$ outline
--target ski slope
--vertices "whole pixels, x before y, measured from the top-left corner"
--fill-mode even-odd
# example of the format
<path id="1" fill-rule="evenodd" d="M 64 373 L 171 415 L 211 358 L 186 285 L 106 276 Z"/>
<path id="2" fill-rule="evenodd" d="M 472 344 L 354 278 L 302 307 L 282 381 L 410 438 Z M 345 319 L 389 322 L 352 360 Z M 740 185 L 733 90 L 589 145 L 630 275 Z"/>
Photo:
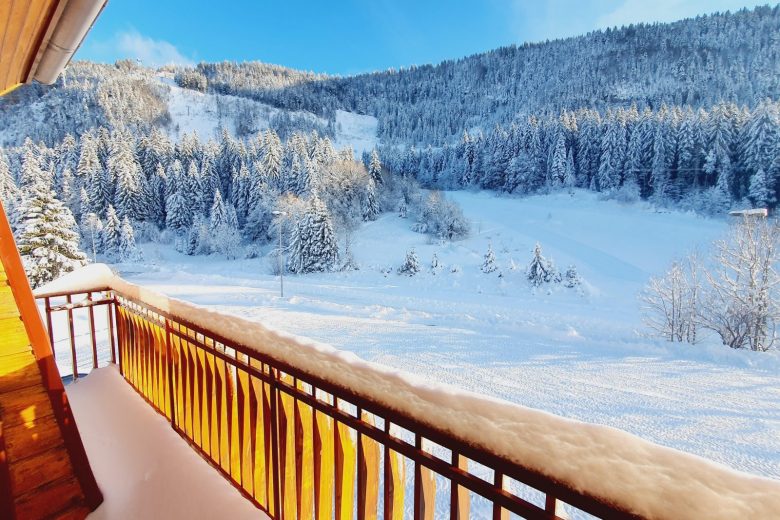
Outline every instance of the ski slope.
<path id="1" fill-rule="evenodd" d="M 171 118 L 171 123 L 168 128 L 169 135 L 173 140 L 180 139 L 183 133 L 196 133 L 201 139 L 218 138 L 222 127 L 226 128 L 230 133 L 235 133 L 235 114 L 246 107 L 251 107 L 256 115 L 255 123 L 258 131 L 269 129 L 271 119 L 283 110 L 251 99 L 236 96 L 211 93 L 205 93 L 178 87 L 169 74 L 157 77 L 168 89 L 168 108 Z M 352 148 L 358 157 L 365 151 L 371 151 L 377 144 L 377 121 L 375 117 L 337 110 L 336 115 L 336 133 L 333 143 L 336 149 Z M 305 119 L 324 125 L 328 124 L 326 120 L 312 113 L 304 111 L 288 111 L 292 118 Z"/>
<path id="2" fill-rule="evenodd" d="M 658 212 L 644 205 L 626 206 L 598 200 L 594 193 L 561 194 L 518 199 L 500 198 L 487 193 L 452 193 L 474 225 L 469 240 L 440 244 L 410 230 L 410 221 L 388 213 L 358 231 L 353 247 L 360 271 L 286 277 L 284 299 L 266 258 L 230 261 L 214 257 L 187 257 L 166 246 L 146 244 L 144 265 L 117 265 L 123 277 L 175 297 L 262 322 L 354 352 L 365 359 L 567 417 L 616 427 L 661 444 L 684 450 L 751 473 L 780 478 L 780 359 L 777 353 L 733 352 L 711 338 L 698 346 L 672 345 L 644 337 L 636 296 L 650 275 L 661 273 L 672 260 L 696 246 L 704 247 L 724 231 L 727 223 L 686 214 Z M 586 282 L 584 295 L 564 288 L 533 291 L 524 279 L 524 269 L 536 241 L 561 269 L 574 262 Z M 425 271 L 412 279 L 394 272 L 412 246 L 418 254 Z M 489 243 L 494 248 L 502 277 L 479 270 Z M 435 251 L 444 269 L 435 276 L 426 269 Z"/>

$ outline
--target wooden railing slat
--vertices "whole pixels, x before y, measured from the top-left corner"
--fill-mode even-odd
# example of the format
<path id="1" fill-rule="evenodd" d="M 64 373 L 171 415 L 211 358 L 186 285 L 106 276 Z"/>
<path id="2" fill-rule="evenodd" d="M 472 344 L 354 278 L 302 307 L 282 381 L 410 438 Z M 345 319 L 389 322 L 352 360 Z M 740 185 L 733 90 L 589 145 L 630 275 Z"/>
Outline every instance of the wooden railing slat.
<path id="1" fill-rule="evenodd" d="M 333 419 L 321 412 L 314 412 L 314 433 L 313 437 L 315 512 L 315 519 L 320 520 L 330 520 L 332 516 L 334 497 L 334 478 L 335 472 Z"/>

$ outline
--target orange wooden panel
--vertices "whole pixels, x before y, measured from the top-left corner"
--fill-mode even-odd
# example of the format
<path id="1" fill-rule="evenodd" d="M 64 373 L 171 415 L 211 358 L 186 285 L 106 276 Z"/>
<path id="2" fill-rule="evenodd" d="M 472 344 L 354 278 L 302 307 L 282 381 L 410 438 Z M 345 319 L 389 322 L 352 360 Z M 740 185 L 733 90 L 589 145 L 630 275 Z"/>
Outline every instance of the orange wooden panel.
<path id="1" fill-rule="evenodd" d="M 300 518 L 312 519 L 314 511 L 313 495 L 314 491 L 313 442 L 313 410 L 311 406 L 296 400 L 295 405 L 295 445 L 297 457 L 296 464 L 297 507 Z M 306 391 L 306 386 L 299 381 L 296 386 L 299 390 Z"/>
<path id="2" fill-rule="evenodd" d="M 379 443 L 364 435 L 360 435 L 358 441 L 358 464 L 359 468 L 358 493 L 358 517 L 367 520 L 376 520 L 378 512 L 379 468 Z M 363 412 L 361 421 L 374 426 L 373 416 L 367 412 Z"/>
<path id="3" fill-rule="evenodd" d="M 263 382 L 260 380 L 251 376 L 250 381 L 250 414 L 251 430 L 253 437 L 253 486 L 255 499 L 262 505 L 267 508 L 268 506 L 268 493 L 267 480 L 268 464 L 265 449 L 266 444 L 264 423 L 269 419 L 264 415 L 263 408 Z"/>
<path id="4" fill-rule="evenodd" d="M 392 450 L 387 450 L 385 477 L 386 481 L 384 485 L 388 486 L 387 495 L 388 499 L 385 505 L 387 514 L 384 516 L 388 519 L 397 520 L 402 520 L 404 516 L 405 484 L 405 462 L 402 455 Z"/>
<path id="5" fill-rule="evenodd" d="M 351 520 L 353 516 L 354 499 L 356 481 L 355 477 L 356 467 L 356 434 L 352 429 L 341 423 L 337 423 L 335 439 L 335 519 L 340 520 Z"/>
<path id="6" fill-rule="evenodd" d="M 279 429 L 279 461 L 281 473 L 281 493 L 282 509 L 286 518 L 297 518 L 296 467 L 295 416 L 295 405 L 293 397 L 286 393 L 279 391 L 278 396 L 279 405 L 277 409 L 279 413 L 278 425 Z M 281 380 L 292 385 L 292 378 L 287 375 L 282 375 Z"/>
<path id="7" fill-rule="evenodd" d="M 468 520 L 470 511 L 470 494 L 467 488 L 453 484 L 453 490 L 455 505 L 454 516 L 454 520 Z M 468 471 L 468 459 L 460 455 L 455 455 L 455 459 L 453 462 L 460 470 Z"/>
<path id="8" fill-rule="evenodd" d="M 315 515 L 316 520 L 330 520 L 333 514 L 334 482 L 333 478 L 335 473 L 334 454 L 334 434 L 333 419 L 320 412 L 315 412 L 314 419 L 315 426 L 313 443 L 314 455 L 314 471 Z"/>
<path id="9" fill-rule="evenodd" d="M 417 484 L 415 490 L 418 495 L 416 498 L 416 505 L 419 509 L 416 512 L 416 517 L 424 520 L 433 520 L 435 512 L 435 473 L 418 463 L 415 466 L 415 476 Z M 425 445 L 423 442 L 423 450 Z"/>

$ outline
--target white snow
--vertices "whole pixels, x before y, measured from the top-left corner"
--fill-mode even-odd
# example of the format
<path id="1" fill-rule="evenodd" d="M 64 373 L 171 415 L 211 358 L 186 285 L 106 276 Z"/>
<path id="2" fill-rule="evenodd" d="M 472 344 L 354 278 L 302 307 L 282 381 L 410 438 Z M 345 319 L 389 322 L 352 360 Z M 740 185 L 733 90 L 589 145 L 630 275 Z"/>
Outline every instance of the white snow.
<path id="1" fill-rule="evenodd" d="M 177 86 L 171 77 L 162 76 L 158 79 L 169 88 L 168 107 L 172 121 L 169 127 L 169 134 L 172 139 L 179 139 L 182 133 L 197 133 L 202 140 L 218 136 L 221 126 L 226 128 L 234 134 L 234 113 L 243 106 L 252 106 L 258 117 L 256 121 L 258 130 L 268 129 L 271 118 L 282 110 L 266 104 L 242 97 L 210 93 L 203 93 Z M 359 158 L 363 151 L 371 151 L 377 144 L 377 119 L 372 116 L 361 115 L 339 110 L 336 113 L 336 135 L 333 143 L 336 150 L 351 147 Z M 291 116 L 316 121 L 324 125 L 327 121 L 312 113 L 304 111 L 288 111 Z M 222 117 L 217 108 L 218 101 L 222 106 Z"/>
<path id="2" fill-rule="evenodd" d="M 351 147 L 358 158 L 364 152 L 369 152 L 375 148 L 378 144 L 377 135 L 377 130 L 378 120 L 372 116 L 357 114 L 340 110 L 336 110 L 336 138 L 333 145 L 338 149 Z"/>
<path id="3" fill-rule="evenodd" d="M 275 298 L 276 278 L 264 274 L 264 260 L 222 261 L 216 258 L 188 258 L 162 247 L 145 251 L 149 263 L 130 277 L 144 288 L 115 278 L 112 287 L 312 373 L 339 383 L 373 399 L 578 488 L 632 505 L 637 513 L 653 517 L 729 518 L 773 516 L 780 508 L 780 481 L 739 473 L 715 463 L 660 446 L 613 428 L 580 422 L 524 407 L 519 403 L 575 418 L 616 426 L 655 441 L 706 456 L 742 470 L 776 477 L 779 473 L 778 356 L 728 352 L 723 346 L 673 347 L 637 336 L 639 325 L 635 294 L 649 275 L 664 269 L 671 258 L 722 233 L 725 224 L 688 215 L 654 212 L 644 207 L 624 207 L 583 193 L 514 200 L 483 194 L 457 193 L 466 215 L 475 221 L 474 237 L 455 244 L 429 244 L 424 236 L 408 231 L 409 221 L 389 215 L 364 227 L 355 239 L 354 251 L 363 268 L 359 272 L 287 278 L 287 300 Z M 574 262 L 590 286 L 590 297 L 564 292 L 533 294 L 522 279 L 523 269 L 511 271 L 511 262 L 524 266 L 537 239 L 561 268 Z M 438 275 L 422 274 L 413 278 L 383 274 L 383 268 L 400 264 L 408 247 L 414 246 L 424 266 L 435 250 L 446 269 Z M 488 243 L 492 243 L 505 277 L 484 275 L 479 268 Z M 290 331 L 355 351 L 368 360 L 319 342 L 291 336 Z M 209 308 L 161 296 L 155 289 Z M 451 274 L 448 269 L 457 261 L 461 273 Z"/>
<path id="4" fill-rule="evenodd" d="M 98 369 L 87 378 L 67 386 L 67 393 L 91 466 L 105 501 L 89 518 L 93 520 L 126 518 L 143 519 L 161 518 L 176 519 L 209 519 L 213 518 L 248 519 L 267 518 L 264 514 L 242 496 L 235 488 L 183 441 L 166 420 L 141 399 L 121 377 L 115 366 Z"/>

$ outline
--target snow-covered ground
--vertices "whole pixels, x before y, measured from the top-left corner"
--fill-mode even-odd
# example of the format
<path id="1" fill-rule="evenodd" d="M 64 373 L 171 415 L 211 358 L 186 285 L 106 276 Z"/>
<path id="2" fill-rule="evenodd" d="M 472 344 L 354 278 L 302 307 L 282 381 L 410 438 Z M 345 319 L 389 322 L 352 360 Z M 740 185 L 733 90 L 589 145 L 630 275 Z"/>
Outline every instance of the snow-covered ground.
<path id="1" fill-rule="evenodd" d="M 333 145 L 338 149 L 351 147 L 358 158 L 364 152 L 369 152 L 375 148 L 378 144 L 377 135 L 377 128 L 378 122 L 376 117 L 337 110 L 336 113 L 336 138 Z"/>
<path id="2" fill-rule="evenodd" d="M 68 396 L 94 474 L 104 496 L 104 502 L 89 518 L 93 520 L 127 518 L 139 519 L 172 518 L 188 519 L 203 518 L 257 519 L 267 517 L 247 500 L 226 480 L 181 439 L 166 420 L 145 403 L 121 377 L 116 367 L 106 367 L 95 372 L 87 378 L 67 387 Z"/>
<path id="3" fill-rule="evenodd" d="M 247 98 L 203 92 L 178 87 L 171 77 L 163 75 L 158 78 L 169 90 L 167 102 L 172 121 L 168 128 L 171 139 L 179 139 L 183 133 L 197 133 L 199 137 L 204 140 L 217 137 L 222 126 L 234 133 L 236 111 L 251 106 L 256 116 L 255 122 L 258 130 L 268 129 L 272 118 L 283 110 Z M 336 118 L 334 145 L 337 149 L 352 148 L 358 157 L 365 151 L 371 151 L 377 144 L 377 121 L 375 117 L 337 110 Z M 304 119 L 326 125 L 328 121 L 309 112 L 301 111 L 288 111 L 293 119 Z"/>
<path id="4" fill-rule="evenodd" d="M 563 416 L 620 428 L 655 442 L 697 454 L 747 472 L 780 478 L 780 357 L 775 353 L 759 354 L 731 351 L 714 341 L 698 346 L 672 345 L 644 338 L 636 295 L 650 275 L 662 272 L 672 259 L 698 245 L 704 247 L 725 230 L 726 223 L 686 214 L 657 212 L 645 206 L 627 206 L 601 201 L 592 193 L 562 194 L 519 199 L 499 198 L 486 193 L 452 193 L 473 223 L 472 238 L 456 243 L 435 243 L 409 229 L 410 221 L 388 214 L 358 231 L 353 247 L 360 271 L 285 278 L 285 298 L 278 297 L 278 278 L 272 277 L 267 259 L 228 261 L 213 257 L 186 257 L 168 247 L 146 245 L 144 265 L 119 266 L 121 275 L 130 281 L 188 301 L 269 324 L 275 328 L 323 341 L 372 361 Z M 524 279 L 524 270 L 536 241 L 561 269 L 573 262 L 587 282 L 585 296 L 566 289 L 532 291 Z M 386 271 L 398 267 L 410 247 L 418 253 L 425 271 L 412 279 Z M 503 273 L 484 274 L 479 270 L 490 242 Z M 427 268 L 434 251 L 445 268 L 434 276 Z"/>

